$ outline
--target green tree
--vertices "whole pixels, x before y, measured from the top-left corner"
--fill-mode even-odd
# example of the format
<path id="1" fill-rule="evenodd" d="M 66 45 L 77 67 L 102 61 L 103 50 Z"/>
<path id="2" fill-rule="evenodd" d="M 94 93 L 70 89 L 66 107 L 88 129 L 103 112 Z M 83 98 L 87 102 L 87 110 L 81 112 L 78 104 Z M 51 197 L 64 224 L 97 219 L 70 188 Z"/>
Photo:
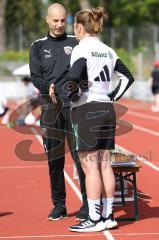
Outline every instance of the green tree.
<path id="1" fill-rule="evenodd" d="M 75 1 L 67 0 L 56 0 L 54 1 L 50 0 L 50 2 L 49 0 L 50 4 L 54 3 L 54 2 L 63 4 L 66 8 L 68 12 L 72 13 L 73 14 L 80 10 L 80 3 L 79 5 L 80 1 L 78 0 L 73 0 Z"/>
<path id="2" fill-rule="evenodd" d="M 91 7 L 90 1 L 88 0 L 80 0 L 79 2 L 81 10 L 82 9 L 90 9 Z"/>
<path id="3" fill-rule="evenodd" d="M 157 0 L 121 0 L 115 1 L 117 0 L 114 0 L 110 1 L 106 1 L 106 5 L 110 16 L 109 21 L 110 24 L 116 26 L 124 25 L 137 26 L 142 24 L 146 22 L 159 23 L 159 16 L 158 12 L 159 6 L 159 1 Z"/>
<path id="4" fill-rule="evenodd" d="M 8 45 L 12 44 L 10 43 L 15 43 L 19 42 L 16 40 L 21 40 L 18 38 L 22 38 L 21 41 L 23 41 L 24 47 L 28 47 L 33 40 L 35 40 L 36 36 L 37 33 L 40 32 L 41 21 L 42 17 L 41 8 L 42 10 L 42 5 L 41 0 L 21 0 L 17 1 L 13 0 L 9 0 L 7 1 L 6 12 L 6 31 L 7 33 Z M 25 36 L 24 42 L 23 40 L 23 36 Z"/>
<path id="5" fill-rule="evenodd" d="M 6 45 L 6 41 L 5 26 L 5 14 L 6 4 L 7 0 L 1 0 L 0 3 L 0 37 L 1 35 L 0 40 L 0 52 L 4 52 L 5 50 Z"/>

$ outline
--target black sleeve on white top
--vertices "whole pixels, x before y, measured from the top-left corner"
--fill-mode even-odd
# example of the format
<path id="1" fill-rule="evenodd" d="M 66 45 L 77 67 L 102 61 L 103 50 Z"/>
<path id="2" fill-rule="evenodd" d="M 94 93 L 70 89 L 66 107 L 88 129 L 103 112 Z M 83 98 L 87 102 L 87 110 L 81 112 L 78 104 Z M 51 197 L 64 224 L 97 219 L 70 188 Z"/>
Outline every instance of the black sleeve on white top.
<path id="1" fill-rule="evenodd" d="M 83 80 L 87 80 L 88 76 L 87 78 L 86 60 L 85 58 L 80 58 L 74 62 L 68 73 L 67 77 L 64 78 L 63 81 L 58 81 L 60 82 L 55 85 L 55 91 L 58 92 L 59 88 L 61 88 L 62 87 L 66 92 L 67 90 L 67 96 L 68 94 L 69 98 L 73 97 L 71 96 L 78 93 L 80 82 Z"/>
<path id="2" fill-rule="evenodd" d="M 85 58 L 79 58 L 79 59 L 75 61 L 70 69 L 68 76 L 68 80 L 71 81 L 73 81 L 79 84 L 81 80 L 83 80 L 87 78 L 86 60 Z"/>
<path id="3" fill-rule="evenodd" d="M 115 100 L 115 101 L 121 98 L 121 97 L 134 81 L 134 79 L 132 75 L 128 69 L 123 62 L 119 59 L 117 59 L 116 64 L 114 70 L 114 71 L 117 75 L 119 79 L 119 82 L 115 89 L 110 93 L 107 95 L 109 96 L 111 100 Z"/>

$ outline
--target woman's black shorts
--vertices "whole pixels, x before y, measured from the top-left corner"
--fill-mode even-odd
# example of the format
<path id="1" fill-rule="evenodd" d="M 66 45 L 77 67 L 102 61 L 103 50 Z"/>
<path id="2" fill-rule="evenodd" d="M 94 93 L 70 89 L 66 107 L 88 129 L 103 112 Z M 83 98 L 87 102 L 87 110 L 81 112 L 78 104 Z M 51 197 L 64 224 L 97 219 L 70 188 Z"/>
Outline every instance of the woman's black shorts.
<path id="1" fill-rule="evenodd" d="M 115 145 L 115 140 L 116 120 L 116 116 L 113 105 L 112 103 L 100 102 L 91 102 L 72 109 L 72 114 L 71 114 L 73 126 L 75 137 L 75 149 L 78 150 L 88 150 L 107 149 L 109 150 L 114 149 Z"/>

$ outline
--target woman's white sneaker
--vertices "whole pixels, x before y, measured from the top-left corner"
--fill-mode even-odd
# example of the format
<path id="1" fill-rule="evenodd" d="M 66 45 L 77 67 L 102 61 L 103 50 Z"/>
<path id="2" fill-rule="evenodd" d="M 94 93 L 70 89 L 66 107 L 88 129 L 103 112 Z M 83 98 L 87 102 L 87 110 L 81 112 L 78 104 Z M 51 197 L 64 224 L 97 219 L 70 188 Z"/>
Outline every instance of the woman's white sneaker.
<path id="1" fill-rule="evenodd" d="M 114 220 L 113 214 L 110 214 L 107 218 L 103 218 L 103 221 L 105 225 L 106 230 L 107 229 L 112 229 L 117 227 L 118 225 L 118 224 L 115 219 Z"/>
<path id="2" fill-rule="evenodd" d="M 87 219 L 81 222 L 80 223 L 69 227 L 69 230 L 75 232 L 96 232 L 105 230 L 105 223 L 104 223 L 102 218 L 98 219 L 100 220 L 95 221 L 91 219 L 90 218 L 89 216 Z"/>

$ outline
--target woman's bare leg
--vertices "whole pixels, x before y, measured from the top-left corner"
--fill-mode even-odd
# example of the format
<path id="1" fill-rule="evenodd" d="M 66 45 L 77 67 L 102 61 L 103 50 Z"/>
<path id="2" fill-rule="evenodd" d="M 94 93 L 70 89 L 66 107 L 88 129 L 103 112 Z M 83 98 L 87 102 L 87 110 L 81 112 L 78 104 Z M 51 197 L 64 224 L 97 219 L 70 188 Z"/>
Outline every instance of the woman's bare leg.
<path id="1" fill-rule="evenodd" d="M 110 153 L 110 151 L 108 150 L 99 150 L 99 154 L 101 170 L 102 178 L 103 180 L 104 190 L 102 191 L 105 196 L 105 197 L 110 198 L 114 197 L 115 187 L 115 179 L 113 170 L 111 166 Z"/>
<path id="2" fill-rule="evenodd" d="M 95 221 L 100 219 L 100 202 L 102 185 L 100 173 L 99 169 L 98 156 L 98 151 L 79 151 L 79 156 L 81 163 L 81 165 L 85 174 L 86 189 L 88 201 L 89 211 L 89 215 L 92 220 L 96 220 Z"/>
<path id="3" fill-rule="evenodd" d="M 113 170 L 111 166 L 110 151 L 106 150 L 99 150 L 100 168 L 100 169 L 102 176 L 103 184 L 102 197 L 103 207 L 102 216 L 108 220 L 105 221 L 106 227 L 106 228 L 110 229 L 115 227 L 117 226 L 117 222 L 114 220 L 112 215 L 113 211 L 114 196 L 115 190 L 115 178 Z"/>

